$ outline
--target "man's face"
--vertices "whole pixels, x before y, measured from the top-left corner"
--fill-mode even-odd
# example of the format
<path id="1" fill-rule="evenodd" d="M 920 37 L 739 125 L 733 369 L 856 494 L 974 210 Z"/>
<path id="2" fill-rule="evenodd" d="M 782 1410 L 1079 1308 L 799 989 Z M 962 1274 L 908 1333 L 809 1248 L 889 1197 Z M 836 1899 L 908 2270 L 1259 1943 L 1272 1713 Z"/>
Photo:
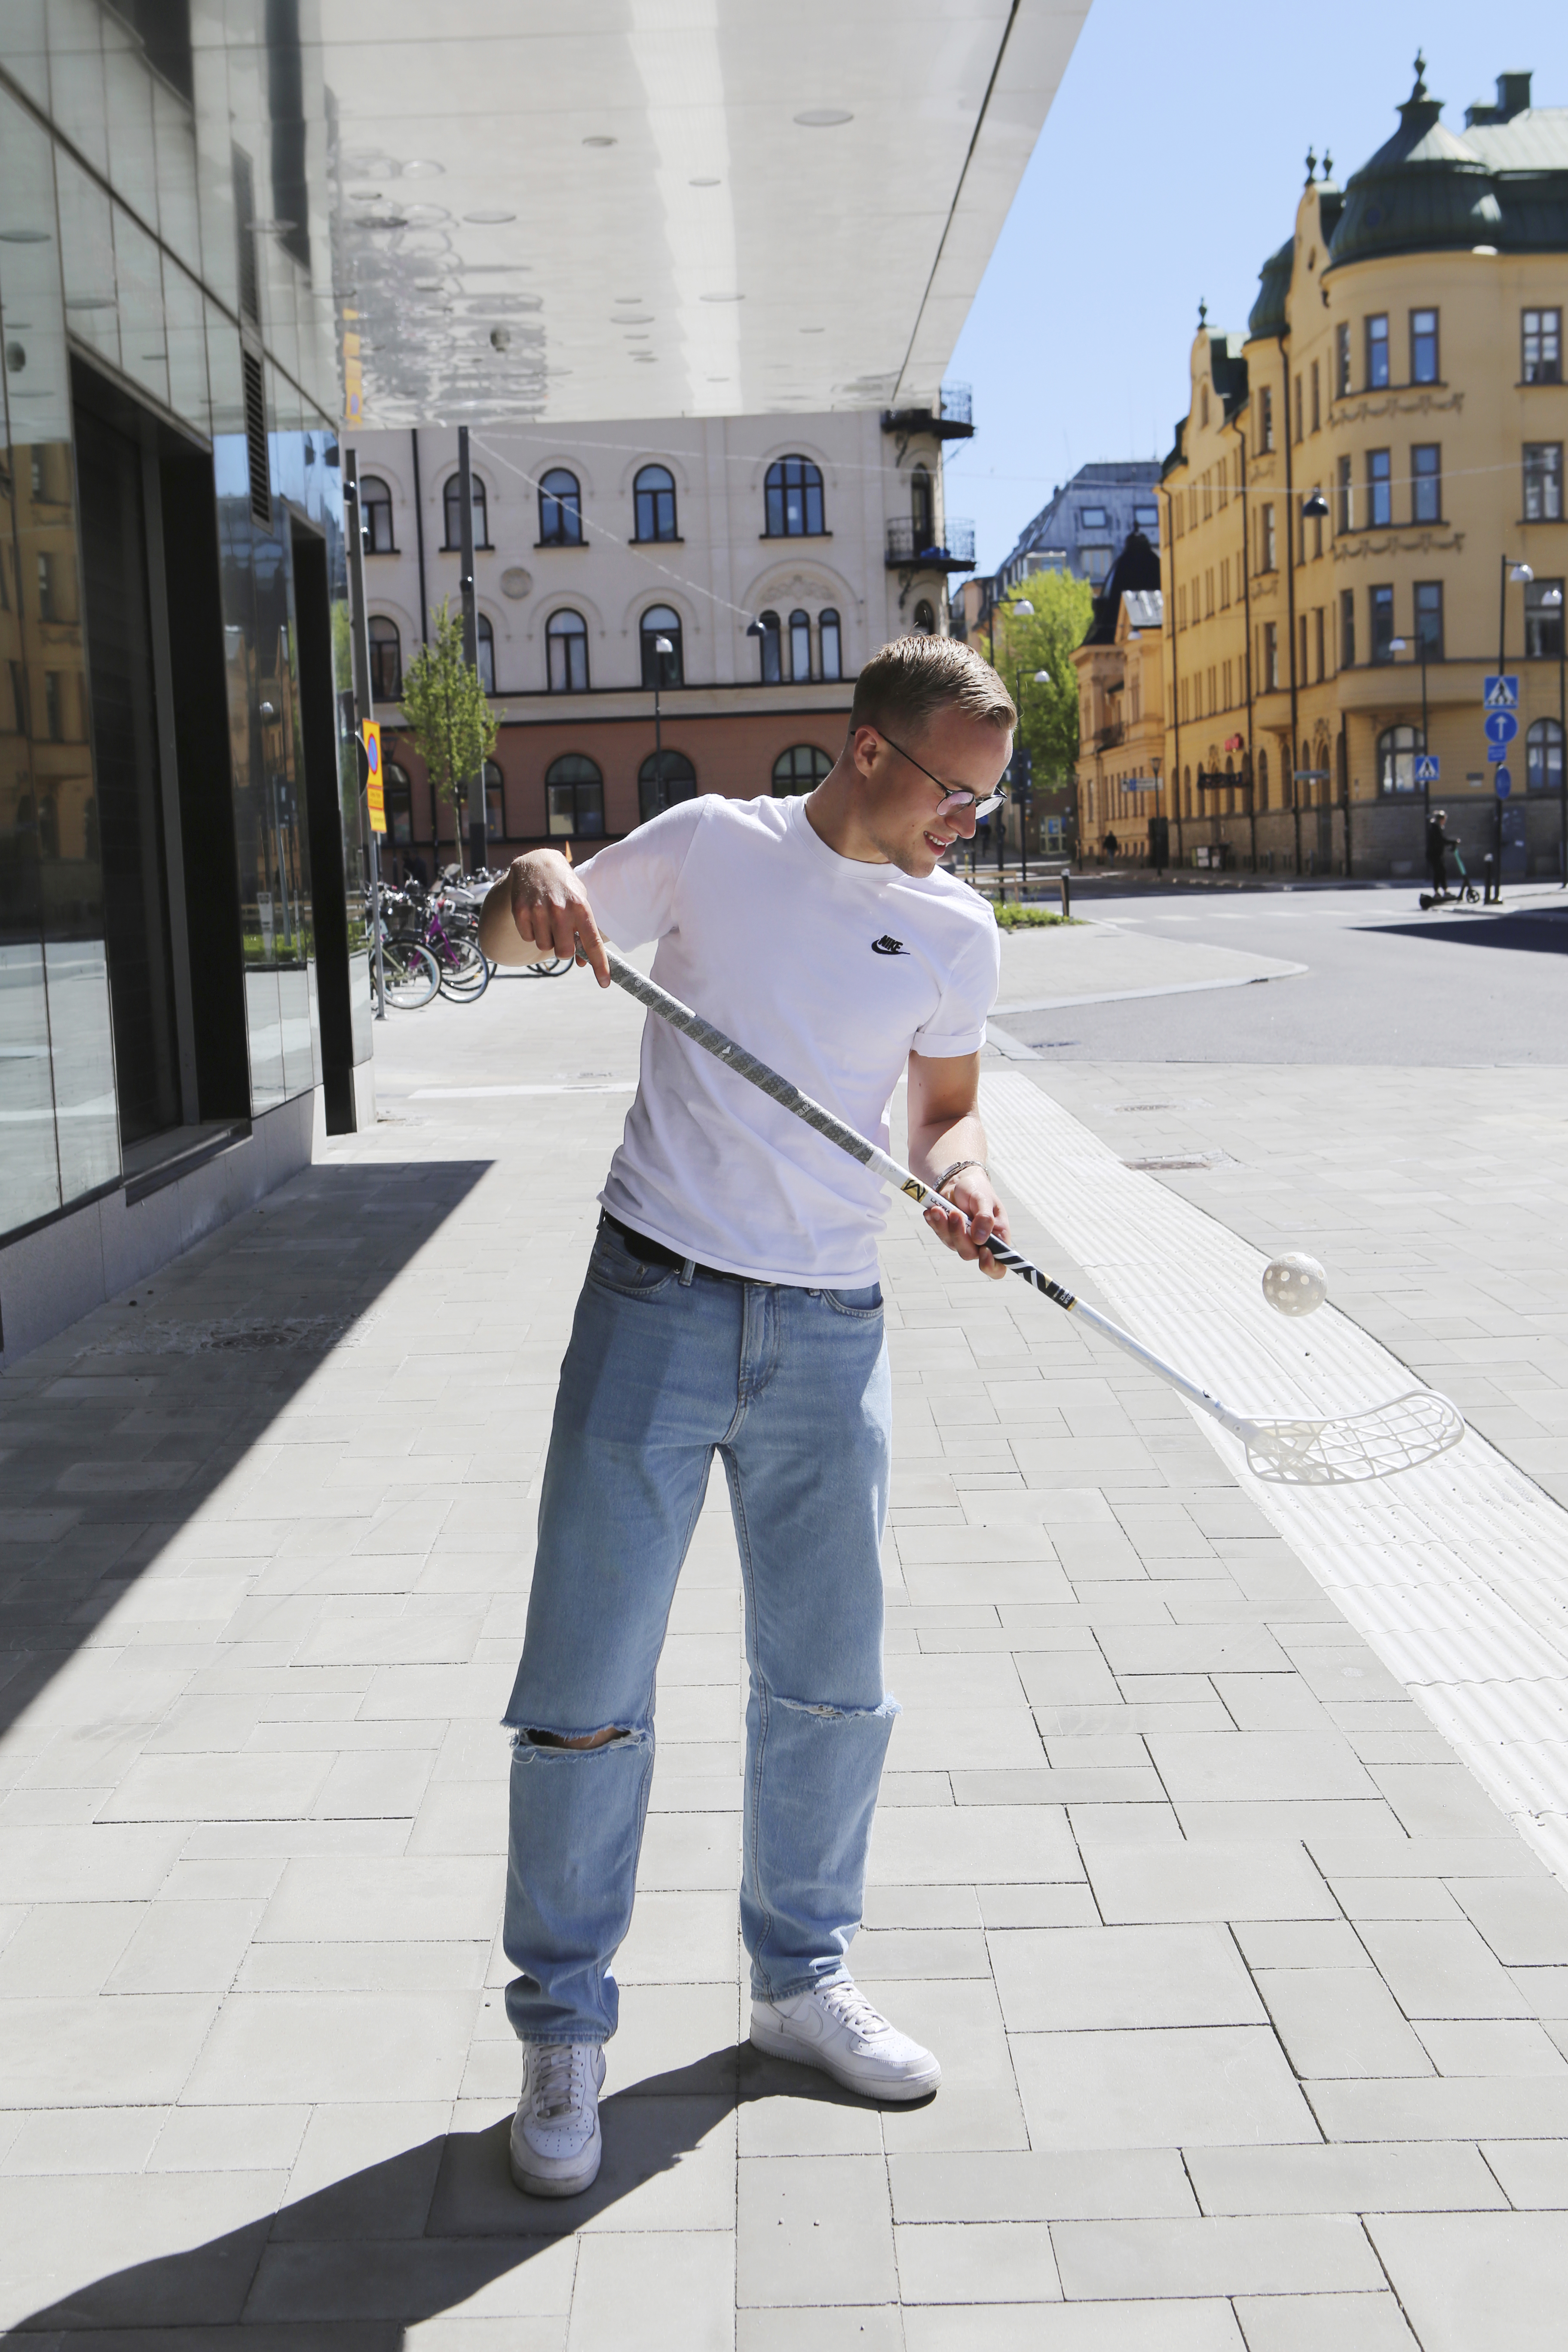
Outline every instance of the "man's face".
<path id="1" fill-rule="evenodd" d="M 916 878 L 931 874 L 956 839 L 972 837 L 976 821 L 973 805 L 942 811 L 943 789 L 970 791 L 981 801 L 994 793 L 1011 757 L 1012 737 L 987 722 L 952 709 L 941 712 L 917 732 L 894 727 L 897 746 L 876 727 L 858 729 L 851 750 L 861 791 L 857 813 L 866 835 L 890 863 Z"/>

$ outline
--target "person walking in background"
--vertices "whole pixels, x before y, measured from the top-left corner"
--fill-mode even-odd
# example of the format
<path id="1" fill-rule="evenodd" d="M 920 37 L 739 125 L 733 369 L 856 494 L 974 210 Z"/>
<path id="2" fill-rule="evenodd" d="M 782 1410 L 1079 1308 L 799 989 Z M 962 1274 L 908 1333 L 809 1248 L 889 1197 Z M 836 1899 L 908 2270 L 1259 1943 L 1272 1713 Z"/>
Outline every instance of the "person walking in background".
<path id="1" fill-rule="evenodd" d="M 1426 830 L 1426 853 L 1434 895 L 1439 898 L 1447 896 L 1446 854 L 1450 849 L 1458 849 L 1458 843 L 1445 836 L 1446 811 L 1436 810 L 1431 812 Z"/>

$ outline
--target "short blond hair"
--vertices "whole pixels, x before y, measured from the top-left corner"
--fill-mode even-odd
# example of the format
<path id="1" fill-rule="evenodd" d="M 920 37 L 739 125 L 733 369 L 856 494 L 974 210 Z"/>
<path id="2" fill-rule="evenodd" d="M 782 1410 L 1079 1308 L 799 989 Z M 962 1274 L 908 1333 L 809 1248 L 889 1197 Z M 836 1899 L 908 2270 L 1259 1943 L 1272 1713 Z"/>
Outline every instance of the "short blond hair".
<path id="1" fill-rule="evenodd" d="M 914 633 L 884 645 L 862 668 L 856 682 L 849 732 L 863 725 L 919 734 L 941 711 L 953 709 L 1006 732 L 1016 728 L 1017 714 L 1013 701 L 998 674 L 977 652 L 958 639 Z"/>

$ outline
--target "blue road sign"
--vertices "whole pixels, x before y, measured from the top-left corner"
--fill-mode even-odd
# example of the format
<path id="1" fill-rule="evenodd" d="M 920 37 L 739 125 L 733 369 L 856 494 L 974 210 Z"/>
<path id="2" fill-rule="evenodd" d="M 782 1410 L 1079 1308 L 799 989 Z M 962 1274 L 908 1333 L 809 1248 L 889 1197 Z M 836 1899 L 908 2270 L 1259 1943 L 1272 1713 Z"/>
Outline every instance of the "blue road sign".
<path id="1" fill-rule="evenodd" d="M 1489 743 L 1499 745 L 1505 744 L 1512 740 L 1518 732 L 1518 719 L 1511 710 L 1504 708 L 1488 711 L 1484 723 L 1484 730 Z"/>
<path id="2" fill-rule="evenodd" d="M 1507 799 L 1511 790 L 1511 777 L 1507 766 L 1498 768 L 1495 780 L 1496 795 L 1500 799 Z"/>
<path id="3" fill-rule="evenodd" d="M 1495 764 L 1505 761 L 1509 755 L 1507 742 L 1496 741 L 1488 741 L 1486 756 L 1489 761 Z"/>
<path id="4" fill-rule="evenodd" d="M 1483 693 L 1483 707 L 1488 710 L 1516 710 L 1519 703 L 1519 679 L 1517 675 L 1484 674 Z"/>
<path id="5" fill-rule="evenodd" d="M 1440 764 L 1438 755 L 1417 754 L 1415 761 L 1415 782 L 1418 786 L 1438 782 Z"/>

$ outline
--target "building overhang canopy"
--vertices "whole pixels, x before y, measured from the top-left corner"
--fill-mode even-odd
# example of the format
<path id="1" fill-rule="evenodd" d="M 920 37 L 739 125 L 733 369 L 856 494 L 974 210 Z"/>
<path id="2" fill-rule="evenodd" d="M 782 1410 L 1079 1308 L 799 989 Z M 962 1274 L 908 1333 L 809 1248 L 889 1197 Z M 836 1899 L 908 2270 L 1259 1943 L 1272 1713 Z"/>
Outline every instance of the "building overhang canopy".
<path id="1" fill-rule="evenodd" d="M 335 299 L 344 332 L 359 337 L 364 425 L 939 405 L 941 377 L 1080 28 L 1089 0 L 977 0 L 959 12 L 926 0 L 799 0 L 785 12 L 742 0 L 585 0 L 566 10 L 541 0 L 476 0 L 434 14 L 415 0 L 321 0 L 315 77 L 327 96 Z"/>

